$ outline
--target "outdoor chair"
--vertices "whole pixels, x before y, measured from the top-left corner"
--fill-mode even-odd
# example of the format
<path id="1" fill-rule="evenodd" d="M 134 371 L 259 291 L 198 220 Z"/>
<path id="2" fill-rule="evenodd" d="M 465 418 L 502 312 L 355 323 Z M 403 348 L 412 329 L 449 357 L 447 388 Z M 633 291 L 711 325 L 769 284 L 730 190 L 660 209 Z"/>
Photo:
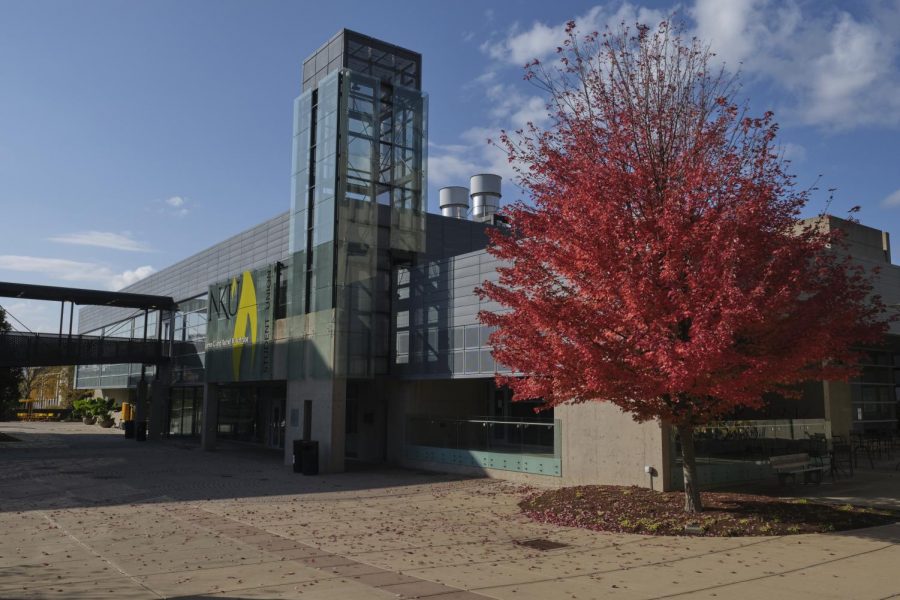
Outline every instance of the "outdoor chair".
<path id="1" fill-rule="evenodd" d="M 874 469 L 874 448 L 871 440 L 861 435 L 854 435 L 851 442 L 854 465 L 858 467 L 859 453 L 862 452 L 867 457 L 870 467 Z"/>
<path id="2" fill-rule="evenodd" d="M 833 481 L 839 475 L 848 474 L 849 477 L 853 477 L 853 453 L 850 444 L 843 442 L 835 442 L 830 453 L 830 475 Z"/>

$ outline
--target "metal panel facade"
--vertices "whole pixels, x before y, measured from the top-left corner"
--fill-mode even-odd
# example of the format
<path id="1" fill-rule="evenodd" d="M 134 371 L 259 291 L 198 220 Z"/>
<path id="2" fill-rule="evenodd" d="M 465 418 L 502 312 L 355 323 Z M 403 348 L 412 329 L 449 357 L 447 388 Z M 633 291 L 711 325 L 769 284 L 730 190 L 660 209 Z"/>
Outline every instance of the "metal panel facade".
<path id="1" fill-rule="evenodd" d="M 480 324 L 477 317 L 479 310 L 500 311 L 501 307 L 492 301 L 480 301 L 474 291 L 485 280 L 497 281 L 497 260 L 483 249 L 473 252 L 396 270 L 394 274 L 395 299 L 393 318 L 395 327 L 394 373 L 409 378 L 438 378 L 491 377 L 497 371 L 506 372 L 505 368 L 495 364 L 488 345 L 489 327 Z"/>
<path id="2" fill-rule="evenodd" d="M 180 301 L 207 293 L 210 284 L 224 280 L 245 270 L 256 269 L 283 260 L 288 256 L 289 213 L 283 213 L 162 270 L 122 290 L 128 292 L 166 295 Z M 135 313 L 132 309 L 86 306 L 79 309 L 78 329 L 80 333 L 86 333 L 108 324 L 127 318 Z"/>

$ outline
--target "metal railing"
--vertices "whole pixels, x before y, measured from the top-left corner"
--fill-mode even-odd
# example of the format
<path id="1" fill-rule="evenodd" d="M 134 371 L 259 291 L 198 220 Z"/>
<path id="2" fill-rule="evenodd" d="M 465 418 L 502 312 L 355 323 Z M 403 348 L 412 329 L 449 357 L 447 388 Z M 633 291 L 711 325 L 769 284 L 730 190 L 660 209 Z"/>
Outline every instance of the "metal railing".
<path id="1" fill-rule="evenodd" d="M 147 339 L 55 334 L 9 331 L 0 333 L 0 367 L 79 365 L 129 363 L 158 363 L 168 359 L 167 352 L 168 344 L 156 339 Z"/>
<path id="2" fill-rule="evenodd" d="M 781 419 L 777 420 L 754 420 L 721 422 L 695 428 L 694 438 L 695 452 L 698 459 L 707 458 L 720 458 L 756 460 L 765 459 L 771 456 L 796 452 L 804 452 L 817 455 L 826 454 L 831 436 L 830 422 L 823 419 Z M 673 427 L 672 432 L 673 440 L 677 450 L 676 457 L 680 455 L 680 441 Z"/>
<path id="3" fill-rule="evenodd" d="M 560 435 L 561 427 L 558 420 L 549 420 L 543 421 L 504 417 L 477 417 L 463 418 L 420 415 L 413 415 L 408 417 L 406 425 L 405 438 L 406 445 L 448 449 L 539 456 L 560 457 Z"/>

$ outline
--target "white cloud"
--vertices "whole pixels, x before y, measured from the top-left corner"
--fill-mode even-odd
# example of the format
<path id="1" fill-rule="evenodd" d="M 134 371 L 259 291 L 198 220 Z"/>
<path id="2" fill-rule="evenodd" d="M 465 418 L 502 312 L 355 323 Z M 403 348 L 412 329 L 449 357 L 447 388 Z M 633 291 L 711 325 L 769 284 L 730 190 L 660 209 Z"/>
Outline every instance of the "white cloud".
<path id="1" fill-rule="evenodd" d="M 807 153 L 806 148 L 799 144 L 788 142 L 781 145 L 784 160 L 785 159 L 797 163 L 802 162 L 806 159 Z"/>
<path id="2" fill-rule="evenodd" d="M 171 214 L 180 217 L 184 217 L 189 213 L 193 203 L 187 197 L 175 195 L 177 196 L 171 196 L 161 201 L 155 201 L 159 204 L 161 204 L 160 211 L 167 214 Z"/>
<path id="3" fill-rule="evenodd" d="M 508 186 L 515 181 L 515 172 L 504 150 L 488 143 L 488 139 L 497 141 L 502 130 L 513 131 L 524 128 L 530 123 L 540 127 L 545 126 L 550 118 L 544 97 L 522 82 L 510 84 L 502 70 L 515 65 L 517 69 L 534 58 L 542 59 L 555 52 L 565 36 L 565 21 L 553 24 L 534 22 L 527 30 L 514 23 L 504 34 L 494 34 L 479 48 L 493 60 L 485 71 L 465 86 L 466 90 L 479 96 L 488 107 L 486 123 L 459 133 L 459 138 L 464 144 L 430 144 L 429 179 L 435 185 L 467 185 L 469 176 L 478 173 L 495 173 L 504 177 L 505 196 L 510 191 Z M 603 6 L 595 6 L 576 19 L 580 30 L 585 32 L 602 29 L 606 24 L 616 28 L 620 23 L 655 22 L 663 19 L 663 12 L 634 6 L 626 2 L 613 11 Z"/>
<path id="4" fill-rule="evenodd" d="M 478 172 L 479 166 L 469 158 L 474 154 L 470 148 L 462 146 L 453 146 L 453 150 L 447 151 L 440 155 L 430 154 L 428 158 L 428 176 L 429 182 L 440 187 L 451 185 L 467 185 L 468 177 Z"/>
<path id="5" fill-rule="evenodd" d="M 128 232 L 121 234 L 111 232 L 91 231 L 86 231 L 60 235 L 48 238 L 51 241 L 68 244 L 100 247 L 132 252 L 151 251 L 150 247 L 143 243 L 133 239 Z"/>
<path id="6" fill-rule="evenodd" d="M 882 30 L 876 23 L 865 24 L 857 21 L 847 14 L 841 14 L 828 36 L 828 51 L 814 61 L 811 78 L 802 90 L 811 100 L 806 116 L 807 122 L 832 124 L 833 128 L 842 129 L 852 126 L 883 122 L 900 123 L 900 78 L 894 65 L 897 54 L 897 42 L 895 33 Z"/>
<path id="7" fill-rule="evenodd" d="M 491 173 L 500 175 L 504 181 L 505 197 L 510 185 L 514 183 L 515 175 L 513 167 L 509 162 L 505 151 L 487 141 L 489 139 L 496 141 L 499 134 L 499 129 L 487 128 L 472 128 L 460 133 L 460 139 L 467 143 L 442 146 L 436 145 L 441 153 L 431 152 L 428 161 L 428 172 L 429 182 L 440 187 L 450 185 L 468 186 L 470 176 L 481 173 Z"/>
<path id="8" fill-rule="evenodd" d="M 896 207 L 900 206 L 900 188 L 883 199 L 881 203 L 883 207 Z"/>
<path id="9" fill-rule="evenodd" d="M 767 0 L 737 0 L 730 2 L 715 0 L 697 0 L 689 13 L 694 18 L 698 37 L 710 43 L 713 51 L 733 70 L 740 68 L 749 78 L 774 83 L 788 94 L 780 111 L 792 120 L 830 130 L 844 130 L 873 125 L 900 125 L 900 70 L 896 67 L 900 47 L 900 3 L 869 3 L 857 5 L 861 9 L 856 16 L 836 10 L 821 10 L 818 4 L 778 3 Z"/>
<path id="10" fill-rule="evenodd" d="M 777 109 L 780 118 L 831 130 L 844 130 L 867 125 L 900 125 L 900 70 L 896 67 L 900 48 L 900 3 L 865 3 L 854 15 L 814 3 L 767 0 L 695 0 L 673 8 L 677 16 L 687 20 L 687 36 L 694 35 L 709 43 L 717 58 L 732 70 L 741 70 L 748 81 L 768 83 L 781 92 L 778 106 L 761 106 Z M 565 38 L 565 18 L 556 23 L 536 21 L 527 27 L 515 22 L 504 31 L 492 33 L 479 49 L 490 59 L 484 72 L 463 87 L 488 107 L 483 124 L 460 133 L 458 139 L 430 145 L 429 176 L 434 185 L 465 185 L 469 174 L 480 172 L 499 172 L 508 182 L 515 174 L 503 151 L 486 143 L 486 138 L 497 139 L 501 129 L 516 130 L 531 122 L 540 127 L 549 123 L 544 95 L 516 81 L 523 65 L 533 59 L 547 60 Z M 672 13 L 624 2 L 618 4 L 596 5 L 574 18 L 581 33 L 639 23 L 655 25 Z M 797 162 L 805 160 L 807 150 L 799 144 L 787 143 L 782 146 L 784 158 Z"/>
<path id="11" fill-rule="evenodd" d="M 429 143 L 429 180 L 436 185 L 468 185 L 469 176 L 479 173 L 492 173 L 501 175 L 507 183 L 513 181 L 515 174 L 505 152 L 488 141 L 497 142 L 502 130 L 512 131 L 525 127 L 530 123 L 540 126 L 545 125 L 549 119 L 546 103 L 539 95 L 526 95 L 519 86 L 499 82 L 497 72 L 488 70 L 466 86 L 488 101 L 488 124 L 467 129 L 459 134 L 459 140 L 464 143 L 451 144 Z"/>
<path id="12" fill-rule="evenodd" d="M 0 255 L 0 271 L 4 270 L 34 274 L 40 274 L 52 279 L 64 282 L 99 285 L 110 290 L 116 290 L 133 283 L 155 272 L 152 266 L 144 266 L 118 273 L 106 266 L 90 262 L 75 261 L 67 259 L 12 255 Z"/>
<path id="13" fill-rule="evenodd" d="M 799 25 L 800 11 L 792 2 L 772 9 L 768 0 L 732 0 L 725 2 L 718 0 L 697 0 L 688 11 L 695 21 L 695 32 L 700 40 L 711 45 L 719 61 L 726 63 L 731 69 L 736 70 L 742 62 L 754 69 L 765 64 L 766 60 L 760 60 L 761 54 L 780 50 Z M 778 20 L 767 18 L 767 11 L 777 14 Z"/>
<path id="14" fill-rule="evenodd" d="M 139 281 L 154 273 L 155 269 L 151 266 L 147 265 L 138 267 L 133 270 L 126 270 L 119 274 L 113 276 L 110 280 L 109 287 L 115 290 L 121 289 Z"/>
<path id="15" fill-rule="evenodd" d="M 539 22 L 535 22 L 530 29 L 520 33 L 515 33 L 519 26 L 514 26 L 510 35 L 499 43 L 488 41 L 483 43 L 482 50 L 486 51 L 492 58 L 523 65 L 533 59 L 545 57 L 561 43 L 563 31 L 561 27 L 549 26 Z"/>
<path id="16" fill-rule="evenodd" d="M 522 65 L 534 59 L 543 59 L 555 52 L 565 38 L 566 19 L 558 23 L 548 24 L 536 21 L 528 29 L 522 30 L 518 24 L 513 24 L 502 39 L 490 39 L 482 44 L 481 49 L 492 58 L 499 61 Z M 657 23 L 665 17 L 665 13 L 658 10 L 637 6 L 624 2 L 612 13 L 606 5 L 597 5 L 588 10 L 585 14 L 575 18 L 579 30 L 583 32 L 600 31 L 606 27 L 616 28 L 622 23 L 632 26 L 636 23 Z"/>
<path id="17" fill-rule="evenodd" d="M 776 108 L 782 119 L 836 131 L 877 125 L 900 126 L 900 1 L 855 3 L 853 13 L 813 2 L 762 0 L 695 0 L 673 8 L 677 16 L 683 16 L 694 29 L 688 33 L 710 44 L 718 59 L 731 70 L 741 70 L 748 81 L 760 81 L 774 85 L 783 92 Z M 509 65 L 522 65 L 535 58 L 543 60 L 554 54 L 565 38 L 565 18 L 556 23 L 536 21 L 527 27 L 515 22 L 503 32 L 492 35 L 480 47 L 492 61 L 478 81 L 490 95 L 499 96 L 509 87 L 499 83 L 498 70 Z M 581 32 L 602 31 L 607 25 L 615 30 L 621 23 L 632 25 L 636 22 L 655 24 L 667 17 L 667 13 L 628 2 L 596 6 L 574 18 Z M 520 123 L 535 115 L 536 103 L 516 119 Z M 502 100 L 496 110 L 509 110 L 504 105 L 522 101 L 518 97 L 512 102 Z"/>

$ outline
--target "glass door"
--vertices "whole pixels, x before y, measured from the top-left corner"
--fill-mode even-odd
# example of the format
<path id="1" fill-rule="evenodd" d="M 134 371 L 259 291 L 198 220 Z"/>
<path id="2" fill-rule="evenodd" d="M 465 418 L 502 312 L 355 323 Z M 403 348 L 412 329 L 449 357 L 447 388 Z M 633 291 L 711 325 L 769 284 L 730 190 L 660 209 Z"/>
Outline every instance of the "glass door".
<path id="1" fill-rule="evenodd" d="M 285 399 L 269 398 L 269 415 L 267 426 L 267 436 L 266 445 L 271 448 L 284 448 L 285 420 Z"/>

